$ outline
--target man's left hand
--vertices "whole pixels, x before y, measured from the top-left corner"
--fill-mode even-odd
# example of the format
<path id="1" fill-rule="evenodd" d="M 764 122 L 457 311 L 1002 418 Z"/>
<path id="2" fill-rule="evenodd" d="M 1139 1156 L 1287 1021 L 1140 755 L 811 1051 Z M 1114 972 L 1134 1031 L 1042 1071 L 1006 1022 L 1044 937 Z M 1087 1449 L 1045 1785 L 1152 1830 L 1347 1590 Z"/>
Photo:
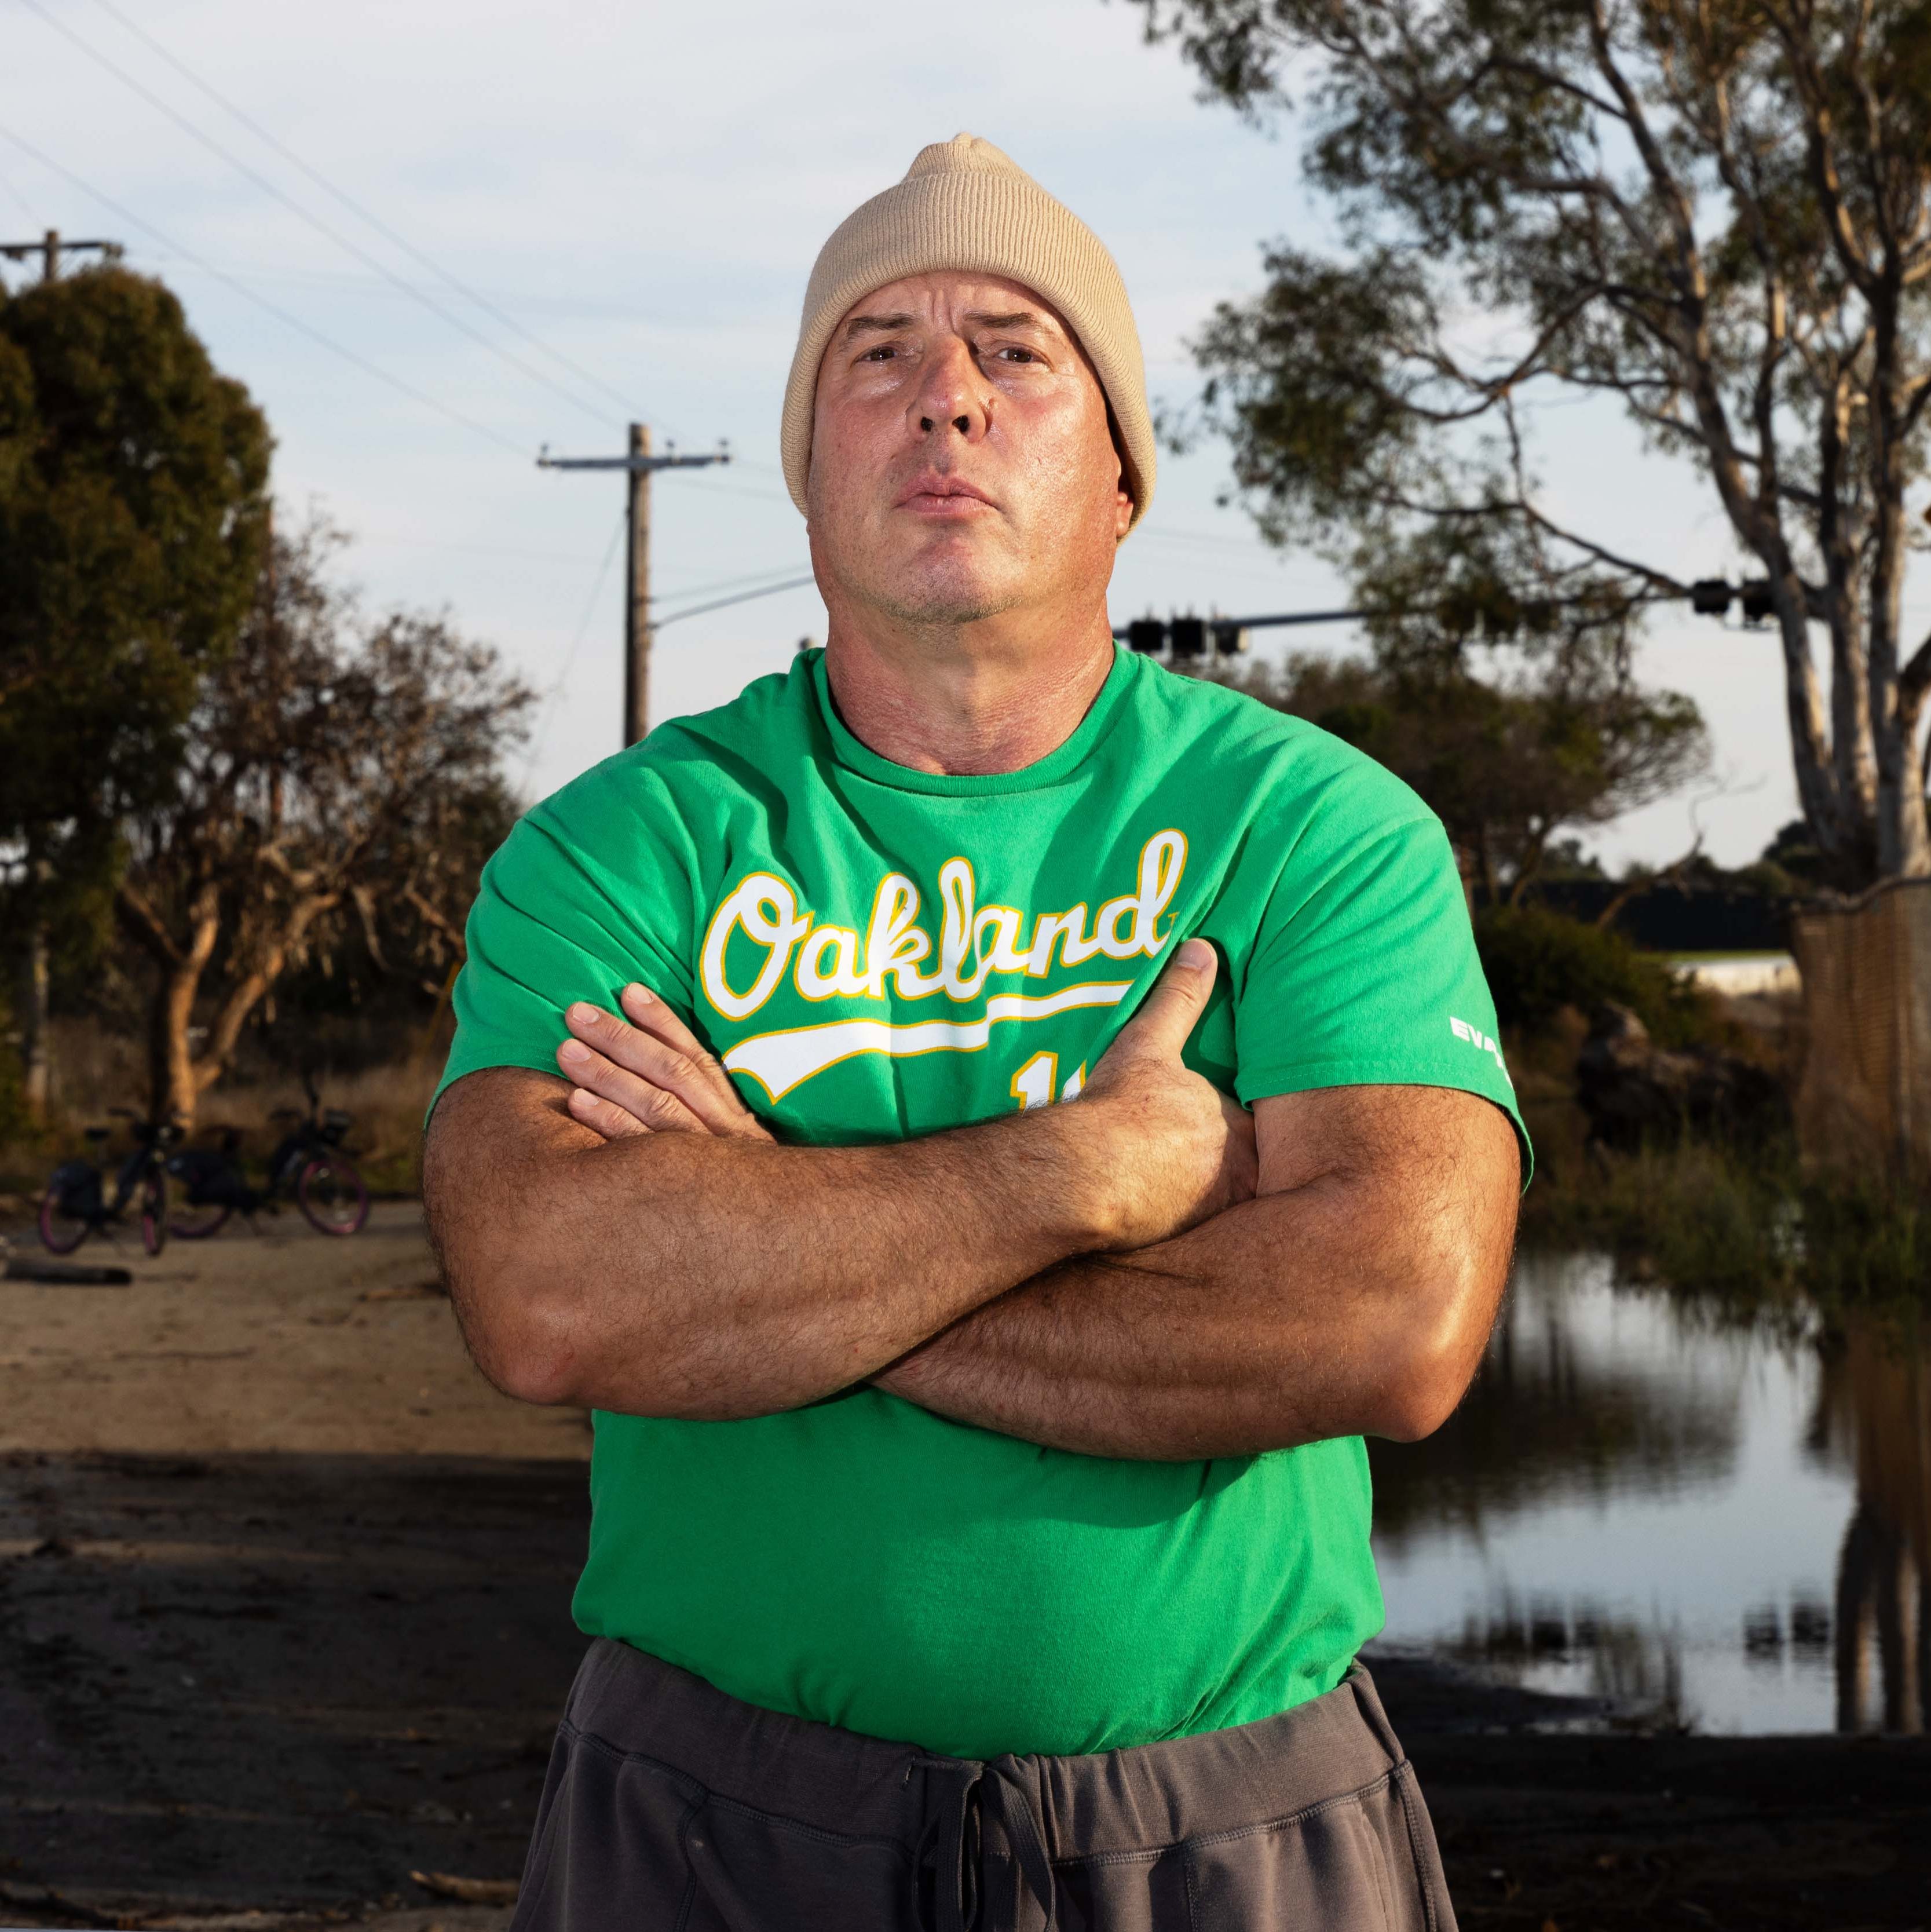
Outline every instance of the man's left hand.
<path id="1" fill-rule="evenodd" d="M 640 984 L 632 983 L 622 991 L 620 1016 L 580 1001 L 567 1008 L 564 1018 L 573 1037 L 558 1048 L 557 1066 L 573 1088 L 567 1102 L 571 1117 L 610 1141 L 649 1132 L 697 1132 L 772 1142 L 775 1138 L 745 1105 L 725 1070 L 664 1002 Z"/>

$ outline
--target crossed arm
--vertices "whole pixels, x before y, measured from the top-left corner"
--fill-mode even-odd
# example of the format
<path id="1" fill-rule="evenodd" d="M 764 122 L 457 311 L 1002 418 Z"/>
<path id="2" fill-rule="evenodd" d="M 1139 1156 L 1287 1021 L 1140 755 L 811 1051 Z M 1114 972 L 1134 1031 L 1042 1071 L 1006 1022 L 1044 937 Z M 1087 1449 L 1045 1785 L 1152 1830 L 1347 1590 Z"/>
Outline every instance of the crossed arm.
<path id="1" fill-rule="evenodd" d="M 661 1004 L 630 988 L 620 1016 L 573 1008 L 559 1078 L 516 1069 L 471 1074 L 445 1094 L 431 1126 L 424 1201 L 465 1334 L 484 1372 L 511 1394 L 643 1414 L 718 1420 L 791 1408 L 867 1379 L 936 1412 L 1053 1447 L 1115 1457 L 1176 1460 L 1243 1454 L 1357 1432 L 1410 1438 L 1431 1432 L 1455 1406 L 1478 1361 L 1507 1270 L 1519 1170 L 1513 1129 L 1489 1102 L 1454 1090 L 1393 1085 L 1337 1089 L 1261 1100 L 1252 1117 L 1183 1066 L 1179 1054 L 1214 976 L 1211 950 L 1189 945 L 1099 1065 L 1080 1100 L 916 1141 L 860 1149 L 780 1147 L 743 1106 L 728 1078 Z"/>

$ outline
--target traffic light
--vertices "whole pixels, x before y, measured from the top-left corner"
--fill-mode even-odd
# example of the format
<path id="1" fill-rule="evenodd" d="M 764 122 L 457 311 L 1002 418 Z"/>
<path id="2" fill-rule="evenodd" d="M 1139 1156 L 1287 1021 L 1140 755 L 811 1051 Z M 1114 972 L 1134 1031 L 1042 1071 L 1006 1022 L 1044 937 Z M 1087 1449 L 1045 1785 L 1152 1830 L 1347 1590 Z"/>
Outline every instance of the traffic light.
<path id="1" fill-rule="evenodd" d="M 1157 655 L 1165 648 L 1168 626 L 1162 621 L 1150 616 L 1132 620 L 1129 625 L 1126 639 L 1129 649 L 1137 652 Z"/>
<path id="2" fill-rule="evenodd" d="M 1761 624 L 1769 620 L 1774 608 L 1771 584 L 1766 579 L 1746 582 L 1741 588 L 1741 606 L 1743 620 L 1747 624 Z"/>
<path id="3" fill-rule="evenodd" d="M 1693 613 L 1721 617 L 1726 615 L 1735 592 L 1727 581 L 1723 580 L 1699 580 L 1690 586 L 1690 603 Z"/>
<path id="4" fill-rule="evenodd" d="M 1226 656 L 1243 653 L 1249 649 L 1251 640 L 1249 632 L 1235 620 L 1215 620 L 1210 626 L 1215 650 L 1218 655 Z"/>
<path id="5" fill-rule="evenodd" d="M 1207 652 L 1207 628 L 1206 621 L 1195 616 L 1174 618 L 1167 627 L 1171 656 L 1175 661 L 1203 658 Z"/>

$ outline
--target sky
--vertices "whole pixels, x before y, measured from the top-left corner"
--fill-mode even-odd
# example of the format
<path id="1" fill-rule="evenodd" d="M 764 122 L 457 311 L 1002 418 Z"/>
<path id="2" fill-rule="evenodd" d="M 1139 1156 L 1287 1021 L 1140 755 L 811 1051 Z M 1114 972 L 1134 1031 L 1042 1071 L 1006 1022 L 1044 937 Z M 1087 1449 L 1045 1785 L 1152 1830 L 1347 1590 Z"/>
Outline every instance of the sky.
<path id="1" fill-rule="evenodd" d="M 823 607 L 808 586 L 674 622 L 679 609 L 807 568 L 803 528 L 778 470 L 778 411 L 804 285 L 818 245 L 850 209 L 899 177 L 919 147 L 967 128 L 997 143 L 1093 226 L 1114 251 L 1133 298 L 1155 400 L 1183 405 L 1198 388 L 1187 344 L 1216 305 L 1259 286 L 1262 242 L 1326 232 L 1300 184 L 1297 124 L 1260 130 L 1198 98 L 1195 80 L 1172 46 L 1144 43 L 1141 9 L 1114 0 L 985 0 L 969 13 L 724 0 L 697 8 L 593 0 L 390 0 L 292 9 L 217 0 L 0 0 L 0 241 L 62 232 L 123 242 L 130 264 L 173 285 L 219 365 L 249 385 L 277 435 L 276 494 L 294 513 L 321 510 L 354 537 L 346 565 L 372 605 L 446 610 L 545 694 L 538 728 L 517 776 L 538 796 L 618 747 L 622 622 L 622 478 L 539 470 L 536 454 L 616 454 L 633 419 L 688 452 L 730 446 L 730 466 L 660 475 L 653 485 L 654 719 L 721 704 L 824 631 Z M 1643 676 L 1695 696 L 1712 728 L 1711 780 L 1585 838 L 1612 866 L 1677 857 L 1698 832 L 1720 861 L 1746 862 L 1796 810 L 1774 640 L 1671 609 L 1654 621 L 1641 653 Z M 1226 450 L 1211 442 L 1163 465 L 1154 506 L 1120 554 L 1112 610 L 1258 614 L 1334 607 L 1345 588 L 1318 557 L 1265 546 L 1228 490 Z M 1739 573 L 1715 502 L 1681 467 L 1642 455 L 1611 410 L 1588 404 L 1546 416 L 1549 501 L 1611 544 L 1686 576 Z M 1261 634 L 1258 649 L 1348 652 L 1359 640 L 1342 625 Z"/>

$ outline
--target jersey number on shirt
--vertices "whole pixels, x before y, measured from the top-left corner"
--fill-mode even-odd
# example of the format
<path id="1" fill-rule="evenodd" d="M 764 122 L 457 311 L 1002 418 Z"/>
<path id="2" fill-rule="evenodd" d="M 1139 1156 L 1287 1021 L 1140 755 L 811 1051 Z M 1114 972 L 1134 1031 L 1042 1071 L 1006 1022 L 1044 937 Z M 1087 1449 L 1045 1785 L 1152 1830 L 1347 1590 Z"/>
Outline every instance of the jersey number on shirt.
<path id="1" fill-rule="evenodd" d="M 1011 1079 L 1009 1090 L 1018 1102 L 1021 1110 L 1051 1103 L 1057 1076 L 1058 1055 L 1049 1052 L 1040 1052 L 1027 1059 Z M 1069 1077 L 1058 1097 L 1064 1102 L 1076 1098 L 1085 1084 L 1086 1069 L 1084 1063 Z"/>

